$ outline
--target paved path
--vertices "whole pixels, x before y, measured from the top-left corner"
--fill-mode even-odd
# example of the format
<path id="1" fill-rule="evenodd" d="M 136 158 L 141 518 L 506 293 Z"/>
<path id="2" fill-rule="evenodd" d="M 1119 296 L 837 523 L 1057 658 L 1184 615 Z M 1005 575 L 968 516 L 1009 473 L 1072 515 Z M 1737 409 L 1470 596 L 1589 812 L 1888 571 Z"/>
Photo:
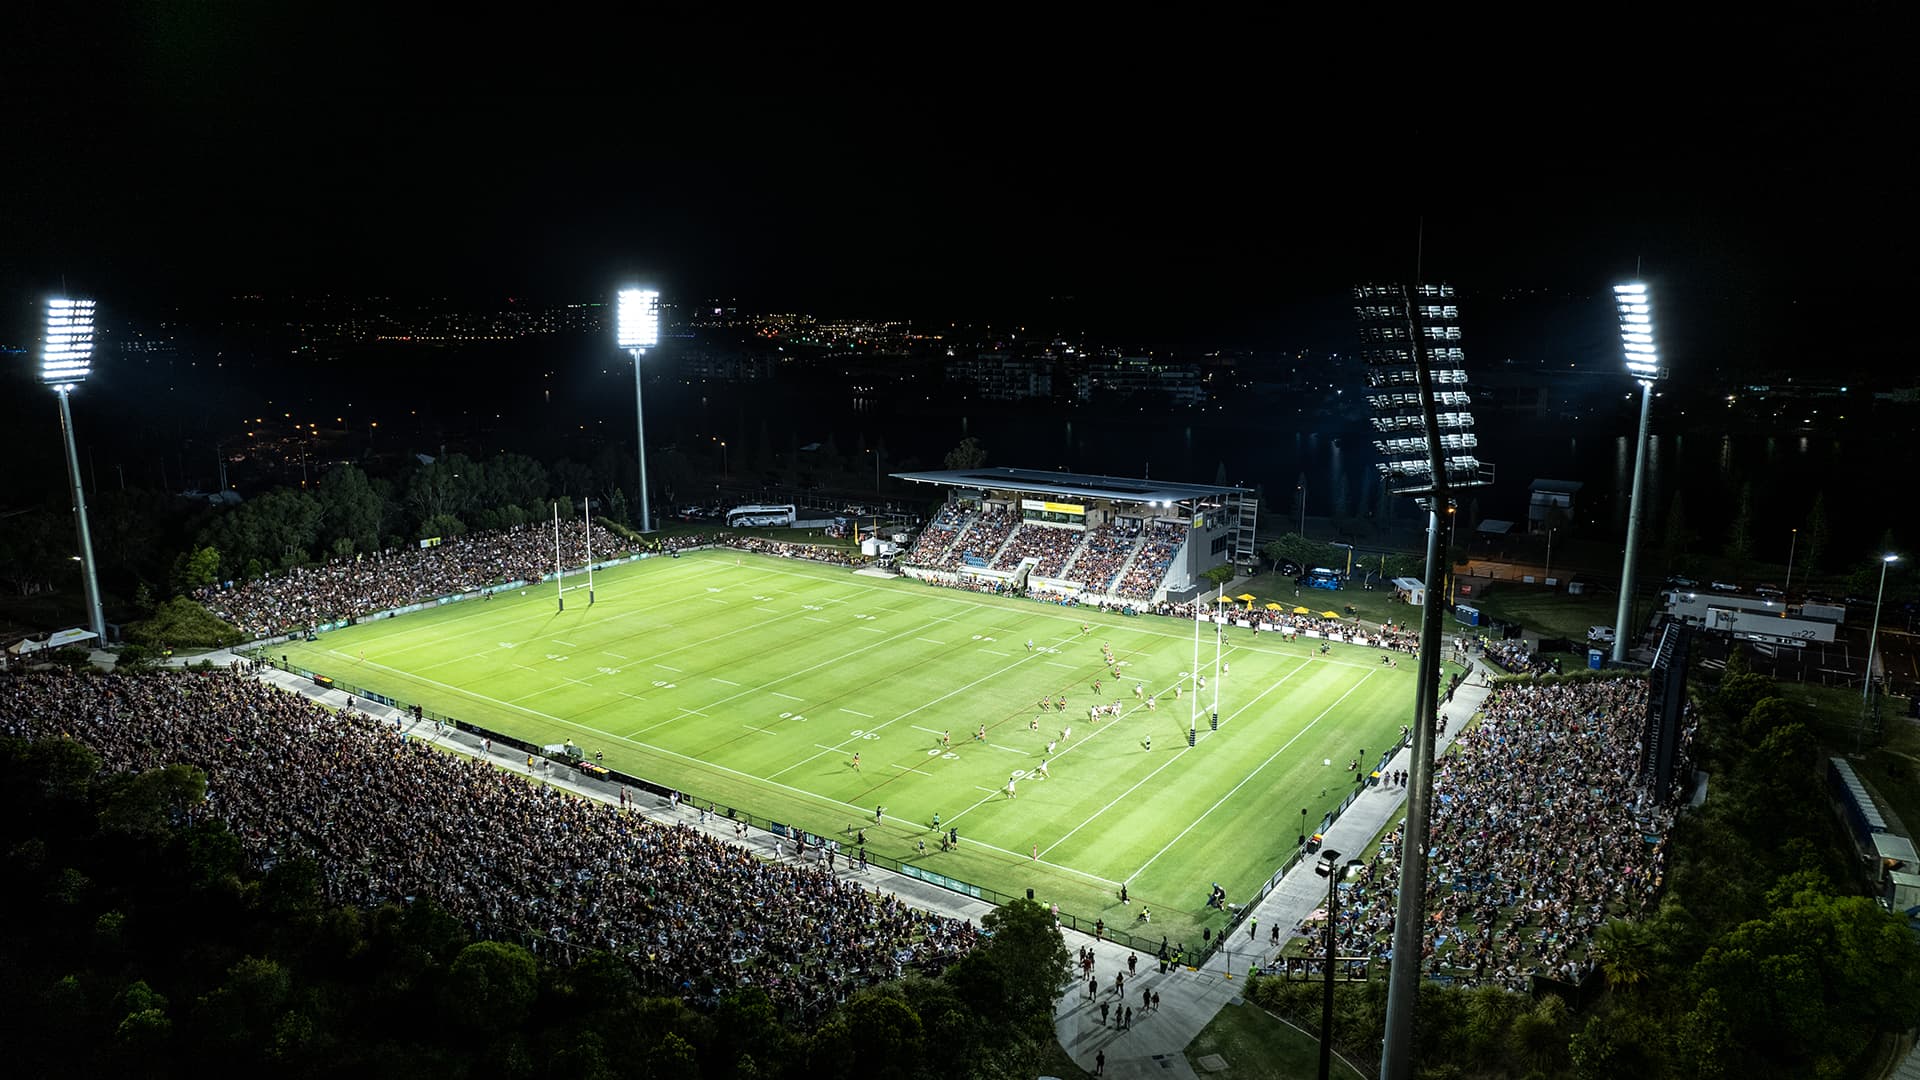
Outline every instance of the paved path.
<path id="1" fill-rule="evenodd" d="M 1069 984 L 1055 1005 L 1055 1024 L 1059 1042 L 1090 1073 L 1097 1053 L 1105 1050 L 1107 1077 L 1194 1077 L 1183 1051 L 1223 1007 L 1239 998 L 1249 966 L 1272 960 L 1278 950 L 1268 945 L 1265 931 L 1251 942 L 1243 929 L 1196 972 L 1180 966 L 1163 973 L 1151 955 L 1138 953 L 1135 973 L 1127 981 L 1124 1001 L 1136 1014 L 1129 1030 L 1116 1029 L 1114 975 L 1126 969 L 1131 950 L 1077 931 L 1063 930 L 1069 950 L 1092 945 L 1097 955 L 1095 974 L 1101 992 L 1089 1001 L 1084 978 Z M 620 786 L 590 780 L 567 768 L 527 767 L 525 754 L 509 750 L 483 754 L 478 736 L 414 719 L 404 711 L 380 705 L 267 666 L 253 672 L 260 679 L 336 708 L 347 707 L 393 723 L 400 731 L 587 798 L 618 805 Z M 995 906 L 873 865 L 862 871 L 841 861 L 835 875 L 900 898 L 921 909 L 978 922 Z M 1406 792 L 1397 787 L 1367 788 L 1325 834 L 1325 847 L 1357 856 L 1383 827 L 1400 816 Z M 1252 913 L 1260 928 L 1283 927 L 1282 940 L 1325 900 L 1326 886 L 1305 861 L 1276 886 Z M 698 828 L 726 842 L 737 842 L 732 821 L 716 814 L 702 821 L 696 808 L 630 789 L 633 809 L 651 819 Z M 1452 702 L 1442 708 L 1447 726 L 1437 749 L 1444 749 L 1486 698 L 1488 669 L 1476 661 Z M 792 858 L 791 848 L 767 831 L 749 827 L 744 845 L 763 857 Z M 178 665 L 205 659 L 225 668 L 235 655 L 224 651 L 172 660 Z M 1145 1013 L 1141 1004 L 1142 989 L 1161 995 L 1160 1009 Z M 1403 749 L 1387 767 L 1411 769 L 1411 752 Z M 1109 1023 L 1100 1024 L 1099 1002 L 1110 1003 Z M 1144 926 L 1130 929 L 1144 938 Z"/>

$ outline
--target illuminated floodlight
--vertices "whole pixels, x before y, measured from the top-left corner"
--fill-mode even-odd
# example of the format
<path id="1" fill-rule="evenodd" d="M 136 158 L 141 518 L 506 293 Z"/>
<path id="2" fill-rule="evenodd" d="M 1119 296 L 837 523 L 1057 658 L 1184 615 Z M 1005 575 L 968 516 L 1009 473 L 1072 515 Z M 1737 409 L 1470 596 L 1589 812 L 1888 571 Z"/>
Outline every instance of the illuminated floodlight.
<path id="1" fill-rule="evenodd" d="M 61 298 L 47 300 L 42 352 L 41 382 L 57 388 L 72 388 L 90 376 L 94 329 L 94 301 Z"/>
<path id="2" fill-rule="evenodd" d="M 1476 458 L 1477 444 L 1465 372 L 1458 307 L 1451 285 L 1363 285 L 1353 291 L 1365 361 L 1373 426 L 1381 437 L 1373 443 L 1383 459 L 1379 466 L 1390 492 L 1424 497 L 1438 490 L 1491 483 L 1492 468 Z M 1434 477 L 1436 448 L 1445 475 Z"/>
<path id="3" fill-rule="evenodd" d="M 658 310 L 659 292 L 649 289 L 629 288 L 619 292 L 617 311 L 617 343 L 623 350 L 650 349 L 658 344 Z"/>
<path id="4" fill-rule="evenodd" d="M 1613 286 L 1627 370 L 1637 379 L 1645 381 L 1657 380 L 1663 376 L 1653 338 L 1650 298 L 1645 284 L 1632 283 Z"/>

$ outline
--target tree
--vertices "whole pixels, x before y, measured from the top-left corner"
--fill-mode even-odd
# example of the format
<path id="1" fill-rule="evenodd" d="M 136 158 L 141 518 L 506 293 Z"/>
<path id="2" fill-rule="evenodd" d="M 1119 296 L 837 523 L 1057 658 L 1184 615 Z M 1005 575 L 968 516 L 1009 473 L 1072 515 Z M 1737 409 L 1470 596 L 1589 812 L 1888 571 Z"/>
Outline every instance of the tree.
<path id="1" fill-rule="evenodd" d="M 331 469 L 321 477 L 316 496 L 321 507 L 320 540 L 330 546 L 344 540 L 348 542 L 350 551 L 372 552 L 378 549 L 381 523 L 383 518 L 382 493 L 375 488 L 363 471 L 351 465 L 342 465 Z"/>
<path id="2" fill-rule="evenodd" d="M 467 1027 L 512 1028 L 524 1020 L 536 997 L 539 985 L 537 967 L 531 954 L 517 945 L 482 940 L 464 948 L 450 967 L 447 989 L 450 1009 Z"/>
<path id="3" fill-rule="evenodd" d="M 1830 542 L 1830 532 L 1824 505 L 1824 493 L 1818 491 L 1803 528 L 1804 535 L 1804 572 L 1809 578 L 1823 571 Z"/>
<path id="4" fill-rule="evenodd" d="M 1679 569 L 1681 562 L 1697 538 L 1691 529 L 1686 517 L 1681 493 L 1677 490 L 1671 499 L 1666 518 L 1662 550 L 1662 559 L 1668 573 L 1674 573 Z"/>
<path id="5" fill-rule="evenodd" d="M 1595 935 L 1594 944 L 1600 955 L 1600 965 L 1610 988 L 1616 991 L 1636 989 L 1648 977 L 1652 968 L 1652 944 L 1642 924 L 1616 919 L 1601 926 Z"/>
<path id="6" fill-rule="evenodd" d="M 945 468 L 952 470 L 971 469 L 981 467 L 986 462 L 987 454 L 974 437 L 967 436 L 952 450 L 945 457 Z"/>
<path id="7" fill-rule="evenodd" d="M 1742 484 L 1735 513 L 1729 525 L 1724 551 L 1727 558 L 1737 563 L 1745 563 L 1751 560 L 1753 552 L 1752 532 L 1754 511 L 1752 482 L 1748 481 Z"/>
<path id="8" fill-rule="evenodd" d="M 131 776 L 119 773 L 101 785 L 108 793 L 99 816 L 101 830 L 148 838 L 165 837 L 184 821 L 188 810 L 205 800 L 207 785 L 206 775 L 196 766 L 173 764 Z"/>
<path id="9" fill-rule="evenodd" d="M 1206 571 L 1202 576 L 1207 580 L 1217 586 L 1222 586 L 1235 577 L 1237 573 L 1231 564 L 1222 564 Z"/>

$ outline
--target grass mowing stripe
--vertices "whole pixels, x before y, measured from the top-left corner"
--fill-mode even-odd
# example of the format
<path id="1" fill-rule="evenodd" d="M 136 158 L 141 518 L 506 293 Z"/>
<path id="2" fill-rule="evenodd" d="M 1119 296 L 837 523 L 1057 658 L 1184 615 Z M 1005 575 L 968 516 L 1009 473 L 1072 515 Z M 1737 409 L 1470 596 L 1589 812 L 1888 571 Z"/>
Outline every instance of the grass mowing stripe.
<path id="1" fill-rule="evenodd" d="M 1130 795 L 1142 785 L 1177 762 L 1190 750 L 1198 748 L 1182 746 L 1168 761 L 1150 773 L 1057 840 L 1045 850 L 1050 851 L 1054 849 Z M 1229 716 L 1223 723 L 1230 721 L 1300 672 L 1306 670 L 1308 665 L 1304 664 L 1282 677 Z M 1097 731 L 1082 742 L 1089 742 L 1100 733 Z M 1108 725 L 1107 730 L 1112 730 L 1118 727 L 1118 723 Z"/>
<path id="2" fill-rule="evenodd" d="M 1316 726 L 1371 678 L 1376 672 L 1369 672 L 1265 760 L 1203 813 L 1197 816 L 1173 839 L 1130 876 L 1129 880 L 1139 877 L 1149 867 L 1190 832 L 1203 820 L 1222 805 L 1296 742 Z"/>

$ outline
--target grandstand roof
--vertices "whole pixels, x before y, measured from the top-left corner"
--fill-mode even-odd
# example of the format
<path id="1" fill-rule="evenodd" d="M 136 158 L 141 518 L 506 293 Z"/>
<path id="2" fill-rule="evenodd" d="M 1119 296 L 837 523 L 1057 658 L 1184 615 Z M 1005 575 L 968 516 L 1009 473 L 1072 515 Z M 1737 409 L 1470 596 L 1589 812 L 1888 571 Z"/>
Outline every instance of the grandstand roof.
<path id="1" fill-rule="evenodd" d="M 1050 471 L 1008 468 L 977 468 L 891 474 L 900 479 L 952 487 L 1010 489 L 1037 494 L 1109 499 L 1126 502 L 1160 502 L 1171 503 L 1247 491 L 1242 488 Z"/>

